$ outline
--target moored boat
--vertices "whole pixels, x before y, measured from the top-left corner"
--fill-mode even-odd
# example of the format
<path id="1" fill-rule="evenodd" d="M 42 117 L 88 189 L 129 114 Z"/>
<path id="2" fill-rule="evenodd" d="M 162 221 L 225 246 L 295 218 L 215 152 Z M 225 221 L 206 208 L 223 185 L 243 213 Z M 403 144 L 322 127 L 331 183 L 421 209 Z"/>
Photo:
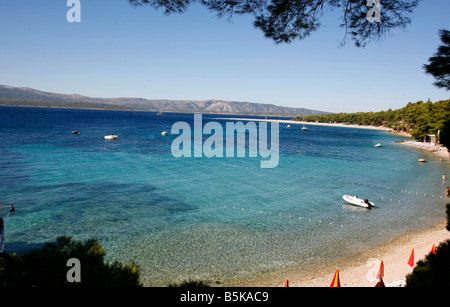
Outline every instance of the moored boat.
<path id="1" fill-rule="evenodd" d="M 112 135 L 108 135 L 104 136 L 104 139 L 107 140 L 118 140 L 118 135 L 110 134 Z"/>
<path id="2" fill-rule="evenodd" d="M 368 201 L 368 199 L 361 199 L 356 196 L 344 195 L 343 198 L 346 202 L 353 205 L 358 206 L 365 208 L 369 208 L 375 207 L 375 204 L 372 202 Z"/>

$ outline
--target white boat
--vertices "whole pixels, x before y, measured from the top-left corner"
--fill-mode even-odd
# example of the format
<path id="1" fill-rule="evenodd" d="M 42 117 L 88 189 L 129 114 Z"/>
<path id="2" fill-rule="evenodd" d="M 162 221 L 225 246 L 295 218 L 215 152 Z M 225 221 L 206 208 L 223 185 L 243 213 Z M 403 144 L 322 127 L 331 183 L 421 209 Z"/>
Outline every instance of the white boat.
<path id="1" fill-rule="evenodd" d="M 379 143 L 378 142 L 375 146 L 374 144 L 374 147 L 381 147 L 383 146 Z"/>
<path id="2" fill-rule="evenodd" d="M 107 140 L 118 140 L 118 136 L 113 134 L 109 135 L 104 136 L 104 139 Z"/>
<path id="3" fill-rule="evenodd" d="M 306 128 L 303 124 L 302 131 L 309 131 L 310 130 L 307 126 Z"/>
<path id="4" fill-rule="evenodd" d="M 288 128 L 290 128 L 292 126 L 288 124 L 287 127 Z"/>
<path id="5" fill-rule="evenodd" d="M 366 199 L 361 199 L 356 196 L 344 195 L 343 198 L 347 203 L 365 208 L 370 208 L 375 207 L 375 205 L 374 203 L 369 201 Z"/>
<path id="6" fill-rule="evenodd" d="M 165 131 L 164 130 L 161 134 L 163 135 L 161 136 L 166 136 L 169 134 Z"/>

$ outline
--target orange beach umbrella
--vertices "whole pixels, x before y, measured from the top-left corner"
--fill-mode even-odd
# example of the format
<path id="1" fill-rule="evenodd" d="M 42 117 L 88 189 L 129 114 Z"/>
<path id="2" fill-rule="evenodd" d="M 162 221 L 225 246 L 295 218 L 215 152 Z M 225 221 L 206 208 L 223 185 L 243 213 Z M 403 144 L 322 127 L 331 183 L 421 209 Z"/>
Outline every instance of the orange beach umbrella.
<path id="1" fill-rule="evenodd" d="M 331 287 L 341 287 L 340 282 L 339 275 L 339 271 L 340 270 L 336 269 L 334 277 L 330 286 Z"/>
<path id="2" fill-rule="evenodd" d="M 412 252 L 411 252 L 408 262 L 408 266 L 409 264 L 412 268 L 414 265 L 414 248 L 412 248 Z"/>
<path id="3" fill-rule="evenodd" d="M 382 281 L 382 280 L 384 277 L 384 264 L 382 259 L 380 265 L 376 278 L 380 281 Z"/>

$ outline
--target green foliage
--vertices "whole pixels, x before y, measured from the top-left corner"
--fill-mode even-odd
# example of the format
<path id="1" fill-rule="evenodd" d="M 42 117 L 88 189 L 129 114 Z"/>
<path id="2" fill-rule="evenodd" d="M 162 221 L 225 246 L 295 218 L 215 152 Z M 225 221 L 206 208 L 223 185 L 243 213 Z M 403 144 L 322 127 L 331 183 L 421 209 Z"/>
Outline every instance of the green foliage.
<path id="1" fill-rule="evenodd" d="M 448 118 L 442 125 L 443 127 L 440 134 L 440 142 L 448 148 L 450 148 L 450 118 Z"/>
<path id="2" fill-rule="evenodd" d="M 450 117 L 450 100 L 443 100 L 433 103 L 430 101 L 425 102 L 419 101 L 415 103 L 408 103 L 408 105 L 400 109 L 375 112 L 341 113 L 318 115 L 297 116 L 296 120 L 326 123 L 338 123 L 355 124 L 363 126 L 369 125 L 376 126 L 382 126 L 390 128 L 396 131 L 409 132 L 414 139 L 422 141 L 425 136 L 429 134 L 437 134 L 438 131 L 444 131 L 447 138 L 450 136 L 450 125 L 449 121 Z M 448 140 L 447 143 L 441 142 L 448 145 L 450 143 Z"/>
<path id="3" fill-rule="evenodd" d="M 438 50 L 434 56 L 429 59 L 429 64 L 424 65 L 425 72 L 432 75 L 436 79 L 434 85 L 440 88 L 443 88 L 450 91 L 450 31 L 444 29 L 440 29 L 439 34 L 441 39 L 442 45 L 438 47 Z"/>
<path id="4" fill-rule="evenodd" d="M 142 6 L 147 5 L 162 10 L 165 14 L 184 13 L 192 3 L 197 2 L 204 6 L 219 17 L 225 17 L 229 19 L 236 15 L 251 15 L 254 19 L 253 25 L 264 33 L 264 35 L 277 43 L 289 43 L 297 39 L 301 40 L 307 37 L 321 26 L 320 19 L 330 11 L 340 11 L 341 21 L 341 27 L 345 28 L 344 43 L 348 37 L 355 42 L 356 47 L 362 46 L 373 40 L 378 41 L 388 34 L 392 29 L 403 28 L 412 21 L 408 16 L 417 6 L 420 0 L 382 0 L 382 13 L 381 22 L 368 22 L 367 17 L 369 11 L 372 6 L 367 6 L 367 1 L 343 0 L 298 0 L 294 1 L 276 0 L 267 1 L 255 0 L 243 0 L 237 1 L 221 0 L 129 0 L 127 1 L 134 6 Z"/>
<path id="5" fill-rule="evenodd" d="M 450 233 L 450 203 L 448 204 L 447 204 L 446 208 L 447 220 L 447 224 L 446 228 Z"/>
<path id="6" fill-rule="evenodd" d="M 436 249 L 436 254 L 430 252 L 426 257 L 426 259 L 418 262 L 412 273 L 407 276 L 406 279 L 407 287 L 450 287 L 450 239 L 445 242 L 440 244 Z"/>
<path id="7" fill-rule="evenodd" d="M 169 284 L 168 287 L 209 287 L 209 286 L 206 282 L 202 281 L 198 281 L 189 279 L 190 280 L 186 280 L 178 284 Z"/>
<path id="8" fill-rule="evenodd" d="M 97 240 L 91 239 L 84 242 L 73 241 L 71 237 L 62 236 L 57 238 L 55 243 L 48 243 L 41 249 L 30 250 L 22 254 L 15 254 L 7 255 L 0 259 L 0 267 L 4 267 L 2 278 L 3 282 L 8 286 L 37 287 L 66 287 L 70 286 L 81 287 L 135 287 L 140 286 L 139 278 L 140 274 L 139 269 L 134 263 L 123 265 L 116 261 L 111 264 L 105 263 L 104 259 L 106 252 Z M 81 282 L 77 283 L 68 283 L 66 276 L 69 269 L 66 265 L 69 258 L 78 258 L 81 264 Z"/>
<path id="9" fill-rule="evenodd" d="M 448 240 L 440 244 L 436 249 L 436 253 L 429 253 L 424 260 L 418 261 L 412 273 L 408 274 L 406 278 L 407 287 L 450 287 L 450 240 Z M 450 232 L 450 203 L 446 205 L 447 223 L 446 229 Z"/>

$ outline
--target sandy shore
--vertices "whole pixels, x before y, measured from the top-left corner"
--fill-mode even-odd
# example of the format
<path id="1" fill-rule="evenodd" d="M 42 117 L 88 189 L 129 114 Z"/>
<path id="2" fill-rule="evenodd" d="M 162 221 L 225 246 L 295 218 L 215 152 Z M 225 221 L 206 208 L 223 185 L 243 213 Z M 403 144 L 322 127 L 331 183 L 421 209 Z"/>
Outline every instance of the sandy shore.
<path id="1" fill-rule="evenodd" d="M 337 127 L 352 128 L 367 129 L 378 130 L 391 131 L 392 129 L 384 127 L 370 126 L 351 125 L 338 123 L 331 124 L 327 123 L 304 122 L 302 121 L 288 120 L 266 119 L 244 118 L 216 118 L 222 120 L 245 121 L 257 121 L 272 122 L 276 122 L 285 124 L 306 125 L 313 125 L 324 126 Z"/>
<path id="2" fill-rule="evenodd" d="M 399 286 L 404 285 L 404 281 L 407 274 L 411 273 L 413 269 L 407 264 L 412 250 L 414 248 L 414 262 L 424 259 L 427 254 L 431 251 L 433 244 L 439 245 L 439 243 L 450 239 L 450 233 L 445 228 L 445 224 L 441 224 L 434 228 L 414 234 L 410 234 L 402 236 L 380 248 L 359 257 L 360 261 L 357 264 L 343 263 L 341 267 L 331 267 L 327 272 L 323 272 L 316 277 L 309 277 L 309 279 L 302 279 L 296 280 L 295 275 L 290 283 L 291 286 L 314 287 L 326 287 L 330 286 L 336 268 L 339 268 L 341 287 L 374 287 L 378 281 L 375 278 L 382 259 L 384 266 L 384 281 L 386 286 Z"/>
<path id="3" fill-rule="evenodd" d="M 341 287 L 374 287 L 377 283 L 376 276 L 382 260 L 384 265 L 384 282 L 387 287 L 403 286 L 407 275 L 414 270 L 407 263 L 414 247 L 414 262 L 424 259 L 433 246 L 450 239 L 450 232 L 445 229 L 446 222 L 421 232 L 405 234 L 377 249 L 369 251 L 363 254 L 331 264 L 323 268 L 317 268 L 314 273 L 293 271 L 287 273 L 284 277 L 277 273 L 262 281 L 245 283 L 249 286 L 263 286 L 282 287 L 287 277 L 290 287 L 329 287 L 333 278 L 336 269 L 339 269 Z M 313 125 L 365 129 L 382 130 L 398 134 L 389 128 L 384 127 L 335 124 L 305 122 L 290 120 L 239 118 L 220 118 L 225 120 L 242 121 L 258 121 L 275 122 L 294 125 Z M 439 148 L 430 144 L 412 141 L 406 141 L 401 144 L 428 151 L 443 159 L 450 159 L 450 155 L 446 148 Z M 402 136 L 411 137 L 406 133 L 397 133 Z"/>
<path id="4" fill-rule="evenodd" d="M 450 152 L 448 151 L 446 147 L 442 147 L 436 146 L 433 144 L 426 143 L 414 141 L 407 141 L 405 142 L 401 142 L 401 144 L 417 148 L 423 150 L 425 150 L 431 153 L 436 155 L 440 158 L 443 159 L 450 160 Z"/>
<path id="5" fill-rule="evenodd" d="M 336 269 L 339 270 L 340 281 L 341 287 L 374 287 L 378 282 L 375 278 L 380 266 L 381 261 L 383 261 L 384 267 L 384 282 L 386 287 L 400 287 L 405 286 L 406 276 L 414 270 L 407 263 L 414 247 L 414 263 L 424 259 L 430 252 L 434 243 L 437 247 L 439 243 L 447 241 L 450 237 L 450 233 L 445 229 L 446 221 L 432 228 L 415 233 L 411 233 L 400 236 L 394 240 L 376 249 L 372 249 L 362 254 L 327 264 L 322 267 L 316 267 L 311 270 L 304 270 L 294 269 L 290 271 L 273 273 L 261 279 L 241 282 L 233 286 L 268 287 L 283 287 L 287 278 L 289 282 L 289 287 L 329 287 L 333 279 Z"/>
<path id="6" fill-rule="evenodd" d="M 351 128 L 366 129 L 386 131 L 402 137 L 411 137 L 410 133 L 402 132 L 396 132 L 390 128 L 378 126 L 368 126 L 352 125 L 337 123 L 329 124 L 331 123 L 323 123 L 307 122 L 291 120 L 264 119 L 247 118 L 217 118 L 222 120 L 245 121 L 255 121 L 276 122 L 289 125 L 303 125 L 307 126 L 310 125 L 323 126 L 336 127 Z M 437 155 L 440 158 L 446 159 L 450 160 L 450 152 L 444 147 L 438 147 L 432 144 L 424 143 L 411 140 L 412 141 L 401 142 L 401 144 L 413 147 L 427 151 Z"/>

